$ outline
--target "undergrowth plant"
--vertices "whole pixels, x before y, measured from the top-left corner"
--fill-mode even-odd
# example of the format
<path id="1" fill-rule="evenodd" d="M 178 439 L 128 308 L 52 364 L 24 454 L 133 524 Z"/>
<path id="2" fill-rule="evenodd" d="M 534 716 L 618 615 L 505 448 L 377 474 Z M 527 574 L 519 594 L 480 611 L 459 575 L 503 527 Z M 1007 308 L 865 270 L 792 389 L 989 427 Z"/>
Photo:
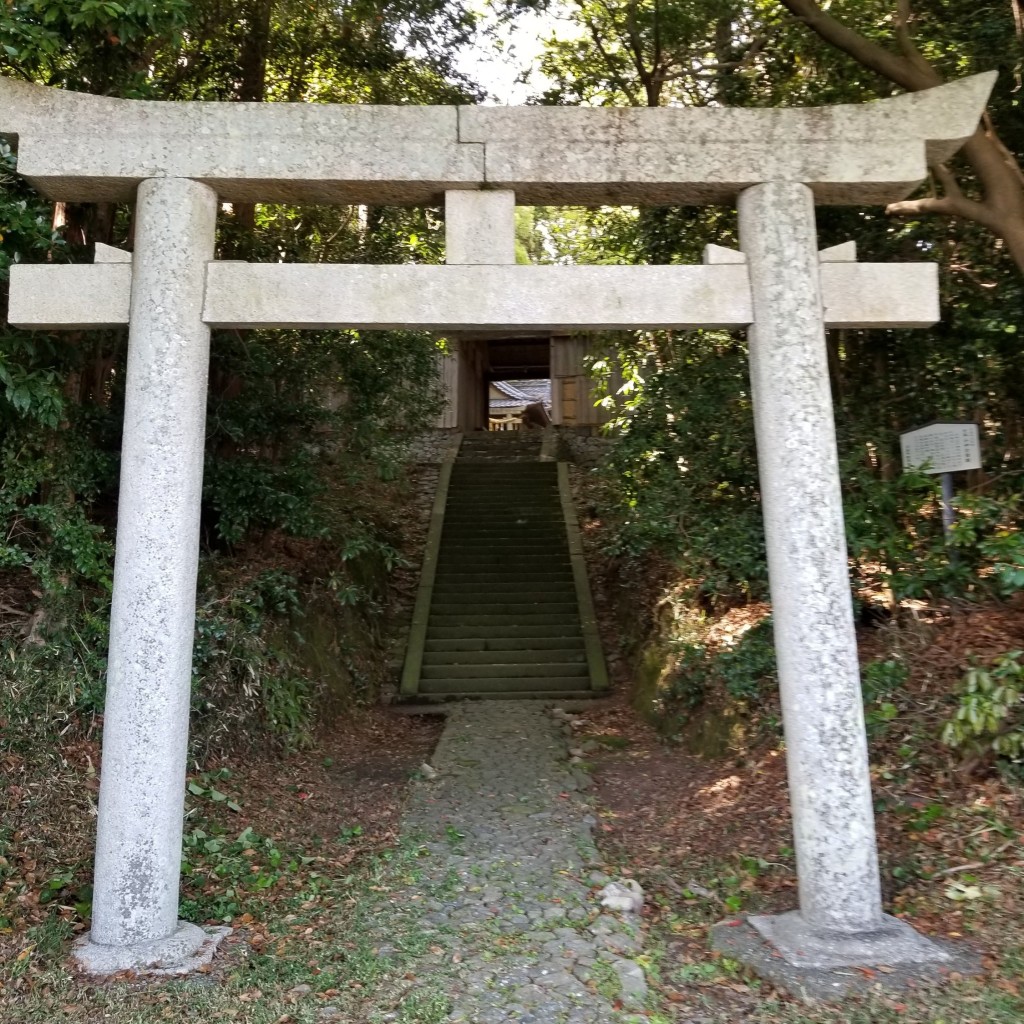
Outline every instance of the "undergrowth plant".
<path id="1" fill-rule="evenodd" d="M 668 685 L 661 697 L 664 706 L 680 709 L 694 709 L 713 696 L 743 703 L 749 707 L 758 705 L 766 694 L 772 692 L 776 685 L 776 665 L 771 620 L 767 618 L 747 630 L 734 645 L 715 650 L 702 643 L 684 643 L 675 650 L 676 663 Z"/>
<path id="2" fill-rule="evenodd" d="M 941 737 L 944 744 L 968 755 L 987 760 L 1001 759 L 1019 768 L 1024 760 L 1024 665 L 1021 661 L 1024 652 L 1017 650 L 1000 655 L 986 664 L 973 661 L 963 677 L 956 710 L 943 727 Z"/>

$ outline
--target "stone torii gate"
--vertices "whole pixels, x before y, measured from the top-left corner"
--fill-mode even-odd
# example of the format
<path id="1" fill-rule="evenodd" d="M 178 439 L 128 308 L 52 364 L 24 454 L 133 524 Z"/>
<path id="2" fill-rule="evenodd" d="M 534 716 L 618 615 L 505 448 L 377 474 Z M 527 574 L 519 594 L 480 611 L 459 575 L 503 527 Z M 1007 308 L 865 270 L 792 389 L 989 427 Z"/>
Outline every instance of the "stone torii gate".
<path id="1" fill-rule="evenodd" d="M 18 140 L 18 171 L 51 200 L 136 202 L 134 254 L 99 246 L 95 265 L 15 265 L 11 275 L 10 322 L 51 329 L 129 325 L 123 452 L 91 932 L 76 947 L 79 963 L 96 973 L 153 967 L 182 971 L 211 951 L 211 935 L 177 916 L 210 328 L 417 328 L 438 331 L 748 327 L 753 400 L 799 883 L 799 911 L 750 921 L 790 964 L 806 966 L 941 961 L 947 955 L 904 924 L 883 914 L 824 332 L 827 327 L 925 327 L 940 319 L 935 264 L 858 264 L 852 244 L 818 253 L 814 204 L 882 204 L 903 198 L 926 176 L 928 163 L 949 158 L 976 128 L 995 75 L 981 75 L 924 92 L 862 105 L 814 109 L 626 109 L 342 106 L 337 105 L 143 102 L 90 96 L 0 79 L 0 132 Z M 215 222 L 220 202 L 445 204 L 446 266 L 297 265 L 214 262 Z M 709 246 L 702 266 L 515 266 L 514 204 L 731 204 L 738 201 L 742 253 Z"/>

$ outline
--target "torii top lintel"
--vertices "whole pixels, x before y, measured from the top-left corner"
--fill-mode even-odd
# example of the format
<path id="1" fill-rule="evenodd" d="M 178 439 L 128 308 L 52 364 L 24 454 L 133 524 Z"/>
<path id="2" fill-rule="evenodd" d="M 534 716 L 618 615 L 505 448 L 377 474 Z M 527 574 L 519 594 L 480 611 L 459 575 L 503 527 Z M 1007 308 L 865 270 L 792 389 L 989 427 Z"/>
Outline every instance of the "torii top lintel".
<path id="1" fill-rule="evenodd" d="M 137 101 L 76 93 L 0 78 L 0 134 L 18 138 L 19 171 L 46 196 L 61 201 L 123 201 L 132 199 L 138 182 L 153 177 L 186 177 L 207 183 L 226 201 L 422 204 L 439 202 L 446 189 L 512 189 L 521 204 L 705 204 L 731 202 L 743 188 L 768 180 L 790 180 L 811 185 L 818 203 L 875 204 L 903 199 L 926 176 L 928 163 L 948 159 L 975 130 L 997 75 L 988 72 L 917 93 L 862 104 L 812 108 L 624 108 L 336 105 L 319 104 Z"/>

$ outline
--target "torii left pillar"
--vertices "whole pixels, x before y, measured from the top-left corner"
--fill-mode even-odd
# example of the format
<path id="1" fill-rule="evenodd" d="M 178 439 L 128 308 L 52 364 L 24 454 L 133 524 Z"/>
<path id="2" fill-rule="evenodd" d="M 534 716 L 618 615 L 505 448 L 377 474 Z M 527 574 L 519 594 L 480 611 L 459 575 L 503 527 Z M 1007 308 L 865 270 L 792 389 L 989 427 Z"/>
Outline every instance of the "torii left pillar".
<path id="1" fill-rule="evenodd" d="M 91 932 L 76 943 L 75 956 L 83 970 L 101 975 L 126 970 L 161 970 L 183 974 L 211 956 L 218 935 L 178 920 L 178 907 L 197 572 L 210 330 L 201 320 L 207 265 L 214 255 L 217 194 L 205 184 L 182 178 L 147 179 L 138 187 L 121 473 Z"/>

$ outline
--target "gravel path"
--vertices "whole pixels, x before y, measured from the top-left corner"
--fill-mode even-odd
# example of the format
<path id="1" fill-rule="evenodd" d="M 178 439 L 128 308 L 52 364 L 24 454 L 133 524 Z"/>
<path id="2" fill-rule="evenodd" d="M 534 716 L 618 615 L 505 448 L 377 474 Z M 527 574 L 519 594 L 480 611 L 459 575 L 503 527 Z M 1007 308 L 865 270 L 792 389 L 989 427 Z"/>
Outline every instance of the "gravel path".
<path id="1" fill-rule="evenodd" d="M 406 813 L 402 830 L 420 844 L 421 854 L 414 882 L 400 897 L 407 911 L 416 906 L 425 949 L 416 974 L 429 974 L 448 999 L 448 1021 L 469 1024 L 602 1024 L 623 1021 L 645 1006 L 647 990 L 642 969 L 632 958 L 641 948 L 637 917 L 602 910 L 596 892 L 610 880 L 598 871 L 600 860 L 591 836 L 594 820 L 581 792 L 590 778 L 570 764 L 564 724 L 535 702 L 485 701 L 454 706 L 432 762 L 438 776 L 418 783 Z"/>

